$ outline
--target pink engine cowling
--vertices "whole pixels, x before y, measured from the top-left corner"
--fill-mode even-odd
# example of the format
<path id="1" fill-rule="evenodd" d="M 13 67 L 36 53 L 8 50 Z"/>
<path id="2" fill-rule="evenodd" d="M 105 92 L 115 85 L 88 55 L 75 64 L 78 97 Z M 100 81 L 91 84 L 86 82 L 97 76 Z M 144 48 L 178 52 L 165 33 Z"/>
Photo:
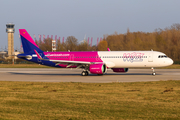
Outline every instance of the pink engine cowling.
<path id="1" fill-rule="evenodd" d="M 112 68 L 113 72 L 127 72 L 128 70 L 128 68 Z"/>
<path id="2" fill-rule="evenodd" d="M 89 71 L 93 74 L 102 74 L 106 72 L 107 68 L 105 64 L 91 64 L 89 68 Z"/>

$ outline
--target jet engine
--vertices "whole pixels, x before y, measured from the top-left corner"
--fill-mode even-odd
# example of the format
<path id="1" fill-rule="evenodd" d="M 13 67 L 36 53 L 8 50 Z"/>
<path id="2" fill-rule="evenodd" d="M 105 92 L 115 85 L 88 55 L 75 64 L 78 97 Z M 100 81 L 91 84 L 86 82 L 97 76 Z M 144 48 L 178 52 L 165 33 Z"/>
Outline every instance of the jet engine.
<path id="1" fill-rule="evenodd" d="M 112 68 L 113 72 L 127 72 L 128 70 L 128 68 Z"/>
<path id="2" fill-rule="evenodd" d="M 91 64 L 89 67 L 89 71 L 93 74 L 104 74 L 107 70 L 107 68 L 105 64 Z"/>

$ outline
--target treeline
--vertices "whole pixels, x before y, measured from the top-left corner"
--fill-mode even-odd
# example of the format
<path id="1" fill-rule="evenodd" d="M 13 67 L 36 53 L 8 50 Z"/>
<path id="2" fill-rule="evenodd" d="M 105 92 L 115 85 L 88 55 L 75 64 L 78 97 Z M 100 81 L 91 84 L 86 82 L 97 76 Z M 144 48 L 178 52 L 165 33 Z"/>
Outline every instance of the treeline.
<path id="1" fill-rule="evenodd" d="M 105 39 L 106 42 L 107 40 L 108 46 L 111 50 L 123 51 L 126 50 L 149 50 L 153 49 L 155 51 L 160 51 L 164 53 L 174 60 L 175 62 L 180 61 L 180 24 L 173 24 L 171 27 L 163 29 L 157 29 L 153 32 L 152 33 L 138 32 L 129 32 L 129 30 L 128 29 L 126 34 L 118 34 L 116 33 L 112 35 L 108 35 Z"/>
<path id="2" fill-rule="evenodd" d="M 153 32 L 152 33 L 146 32 L 130 32 L 128 28 L 127 33 L 123 34 L 113 33 L 115 34 L 109 35 L 104 35 L 104 39 L 100 42 L 99 43 L 97 47 L 96 45 L 92 46 L 88 45 L 86 41 L 84 41 L 78 44 L 78 40 L 73 36 L 69 36 L 64 43 L 59 43 L 61 42 L 57 41 L 56 46 L 57 51 L 69 51 L 67 50 L 74 51 L 106 51 L 108 47 L 109 48 L 113 51 L 123 51 L 128 50 L 126 51 L 135 50 L 149 50 L 160 51 L 164 53 L 174 60 L 175 61 L 180 61 L 180 24 L 173 24 L 171 27 L 163 29 L 157 29 Z M 36 41 L 36 42 L 43 51 L 51 51 L 52 49 L 52 44 L 51 39 L 46 39 L 42 42 L 40 41 Z"/>

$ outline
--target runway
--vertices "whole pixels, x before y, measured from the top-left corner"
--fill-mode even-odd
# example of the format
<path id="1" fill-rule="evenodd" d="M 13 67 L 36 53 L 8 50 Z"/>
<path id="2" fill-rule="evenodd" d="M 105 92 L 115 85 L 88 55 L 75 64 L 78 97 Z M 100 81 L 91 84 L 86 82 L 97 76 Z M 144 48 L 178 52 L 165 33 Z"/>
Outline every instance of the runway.
<path id="1" fill-rule="evenodd" d="M 151 81 L 170 80 L 180 80 L 180 69 L 155 69 L 156 75 L 157 76 L 152 76 L 151 73 L 152 73 L 151 69 L 131 69 L 126 73 L 115 73 L 111 70 L 108 70 L 106 74 L 102 76 L 91 74 L 88 76 L 81 76 L 81 71 L 83 70 L 77 69 L 63 69 L 53 68 L 55 69 L 49 68 L 0 68 L 0 81 L 19 81 L 38 82 L 75 82 L 94 83 L 103 83 L 122 82 L 132 82 L 147 81 Z"/>

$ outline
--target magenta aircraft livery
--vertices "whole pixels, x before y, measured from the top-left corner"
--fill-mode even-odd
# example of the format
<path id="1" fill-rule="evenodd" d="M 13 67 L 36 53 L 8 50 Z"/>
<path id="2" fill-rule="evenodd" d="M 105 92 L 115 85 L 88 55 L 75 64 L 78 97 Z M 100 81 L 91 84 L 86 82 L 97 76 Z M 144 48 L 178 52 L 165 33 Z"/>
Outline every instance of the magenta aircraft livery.
<path id="1" fill-rule="evenodd" d="M 82 52 L 78 51 L 56 52 L 45 52 L 40 49 L 25 29 L 19 29 L 20 34 L 24 52 L 23 54 L 18 54 L 18 58 L 25 59 L 25 60 L 35 62 L 35 63 L 50 66 L 62 68 L 80 68 L 83 70 L 81 74 L 82 76 L 86 76 L 90 73 L 89 72 L 93 74 L 102 75 L 107 72 L 107 69 L 111 69 L 115 72 L 127 72 L 129 67 L 130 68 L 143 67 L 148 67 L 152 69 L 152 75 L 155 75 L 154 67 L 163 67 L 168 66 L 173 64 L 173 60 L 165 55 L 164 53 L 156 51 L 110 51 L 108 48 L 108 51 L 86 51 Z"/>

